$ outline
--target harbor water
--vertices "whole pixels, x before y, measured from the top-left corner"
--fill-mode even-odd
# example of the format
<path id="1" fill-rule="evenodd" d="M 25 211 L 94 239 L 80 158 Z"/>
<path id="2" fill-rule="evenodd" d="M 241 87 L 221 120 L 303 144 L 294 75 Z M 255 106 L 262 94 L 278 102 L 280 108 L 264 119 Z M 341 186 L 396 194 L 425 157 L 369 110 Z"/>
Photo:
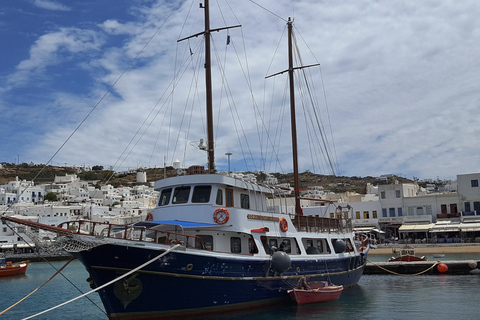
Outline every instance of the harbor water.
<path id="1" fill-rule="evenodd" d="M 237 320 L 248 318 L 253 320 L 306 319 L 388 319 L 424 318 L 429 319 L 477 319 L 480 311 L 478 304 L 480 300 L 480 275 L 450 276 L 451 275 L 427 276 L 364 275 L 357 286 L 345 289 L 338 300 L 326 303 L 301 306 L 291 304 L 230 314 L 197 318 L 204 320 L 222 319 Z M 63 271 L 64 277 L 59 275 L 24 301 L 0 317 L 2 319 L 22 319 L 33 315 L 88 292 L 90 288 L 86 280 L 88 274 L 78 261 L 74 261 Z M 56 272 L 52 266 L 58 269 L 66 262 L 54 262 L 50 264 L 43 262 L 37 262 L 30 265 L 26 275 L 0 278 L 0 287 L 3 295 L 0 301 L 0 312 L 15 303 L 42 284 Z M 86 298 L 81 298 L 59 308 L 36 317 L 33 319 L 96 319 L 103 320 L 107 319 L 97 293 L 93 293 Z M 179 299 L 183 296 L 179 292 Z"/>

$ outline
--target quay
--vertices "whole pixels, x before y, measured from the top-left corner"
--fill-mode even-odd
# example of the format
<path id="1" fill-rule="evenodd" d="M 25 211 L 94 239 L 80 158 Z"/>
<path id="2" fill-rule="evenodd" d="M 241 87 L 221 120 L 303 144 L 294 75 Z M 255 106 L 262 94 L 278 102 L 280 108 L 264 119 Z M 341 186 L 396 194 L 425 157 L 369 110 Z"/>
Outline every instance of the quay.
<path id="1" fill-rule="evenodd" d="M 27 260 L 31 262 L 62 261 L 70 259 L 72 255 L 66 252 L 61 252 L 57 253 L 33 253 L 11 254 L 5 254 L 5 259 L 14 262 L 18 262 L 22 261 Z"/>
<path id="2" fill-rule="evenodd" d="M 451 275 L 476 275 L 480 274 L 480 266 L 479 261 L 473 260 L 446 261 L 442 262 L 441 260 L 434 260 L 432 261 L 406 262 L 367 262 L 364 270 L 364 274 L 373 275 L 438 275 L 442 274 Z"/>
<path id="3" fill-rule="evenodd" d="M 374 262 L 369 260 L 364 270 L 364 274 L 390 275 L 394 274 L 403 275 L 409 275 L 420 274 L 424 275 L 443 274 L 459 275 L 480 274 L 480 244 L 413 244 L 417 256 L 426 255 L 460 253 L 466 253 L 471 254 L 472 259 L 464 260 L 456 260 L 442 261 L 441 258 L 437 259 L 432 259 L 428 261 L 408 262 L 386 262 Z M 391 244 L 387 245 L 380 245 L 370 250 L 368 255 L 386 255 L 391 254 L 393 249 L 399 249 L 405 246 L 405 244 Z M 443 267 L 439 267 L 442 263 Z"/>

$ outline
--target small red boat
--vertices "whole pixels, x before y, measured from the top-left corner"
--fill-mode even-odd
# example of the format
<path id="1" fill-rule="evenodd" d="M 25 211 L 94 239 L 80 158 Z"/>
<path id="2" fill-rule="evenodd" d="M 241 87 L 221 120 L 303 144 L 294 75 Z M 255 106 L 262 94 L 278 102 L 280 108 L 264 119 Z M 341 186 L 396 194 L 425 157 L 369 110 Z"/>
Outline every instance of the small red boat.
<path id="1" fill-rule="evenodd" d="M 415 255 L 415 250 L 413 247 L 407 246 L 406 247 L 399 250 L 393 249 L 393 253 L 398 255 L 396 256 L 398 257 L 393 257 L 388 260 L 390 262 L 408 262 L 423 261 L 427 261 L 429 260 L 425 256 L 419 257 Z"/>
<path id="2" fill-rule="evenodd" d="M 308 283 L 311 289 L 307 290 L 298 289 L 288 290 L 289 296 L 294 301 L 299 305 L 314 303 L 325 302 L 335 300 L 339 298 L 343 290 L 343 286 L 339 286 L 330 284 L 326 281 L 314 281 Z"/>
<path id="3" fill-rule="evenodd" d="M 4 257 L 0 257 L 0 277 L 7 276 L 25 274 L 29 263 L 29 261 L 24 261 L 16 263 L 12 263 L 11 261 L 5 261 Z"/>

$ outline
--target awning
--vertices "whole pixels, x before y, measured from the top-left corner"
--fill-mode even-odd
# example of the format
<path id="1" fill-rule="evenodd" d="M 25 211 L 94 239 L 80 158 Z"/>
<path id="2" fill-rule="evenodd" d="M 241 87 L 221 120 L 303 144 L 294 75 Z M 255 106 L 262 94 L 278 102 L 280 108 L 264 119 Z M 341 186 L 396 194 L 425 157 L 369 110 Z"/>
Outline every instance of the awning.
<path id="1" fill-rule="evenodd" d="M 12 249 L 16 247 L 17 248 L 35 248 L 35 244 L 19 243 L 2 243 L 0 246 L 1 249 Z"/>
<path id="2" fill-rule="evenodd" d="M 431 223 L 423 223 L 421 224 L 406 224 L 402 225 L 399 229 L 399 232 L 427 232 L 435 225 Z"/>
<path id="3" fill-rule="evenodd" d="M 463 232 L 469 232 L 476 231 L 480 231 L 480 223 L 461 223 L 460 226 L 460 230 Z"/>
<path id="4" fill-rule="evenodd" d="M 430 231 L 431 232 L 456 232 L 460 231 L 460 224 L 458 223 L 442 223 L 438 224 L 438 223 L 434 225 Z"/>
<path id="5" fill-rule="evenodd" d="M 370 227 L 355 227 L 353 228 L 355 232 L 362 232 L 367 233 L 371 231 L 376 227 L 372 226 Z"/>
<path id="6" fill-rule="evenodd" d="M 401 232 L 413 232 L 415 228 L 416 224 L 405 224 L 400 227 L 399 227 L 398 231 Z"/>

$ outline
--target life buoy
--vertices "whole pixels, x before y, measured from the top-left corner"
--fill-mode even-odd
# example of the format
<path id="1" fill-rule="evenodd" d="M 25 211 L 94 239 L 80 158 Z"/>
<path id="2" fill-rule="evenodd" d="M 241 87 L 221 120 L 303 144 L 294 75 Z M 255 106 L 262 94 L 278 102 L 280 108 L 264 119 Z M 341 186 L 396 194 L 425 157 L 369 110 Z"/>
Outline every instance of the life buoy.
<path id="1" fill-rule="evenodd" d="M 214 221 L 218 224 L 225 224 L 229 219 L 229 213 L 227 209 L 225 208 L 219 208 L 215 210 L 213 216 Z"/>
<path id="2" fill-rule="evenodd" d="M 153 221 L 153 217 L 152 213 L 148 213 L 147 218 L 146 216 L 146 221 Z"/>
<path id="3" fill-rule="evenodd" d="M 282 217 L 282 218 L 279 219 L 280 230 L 284 232 L 286 232 L 288 229 L 288 223 L 286 219 Z"/>

